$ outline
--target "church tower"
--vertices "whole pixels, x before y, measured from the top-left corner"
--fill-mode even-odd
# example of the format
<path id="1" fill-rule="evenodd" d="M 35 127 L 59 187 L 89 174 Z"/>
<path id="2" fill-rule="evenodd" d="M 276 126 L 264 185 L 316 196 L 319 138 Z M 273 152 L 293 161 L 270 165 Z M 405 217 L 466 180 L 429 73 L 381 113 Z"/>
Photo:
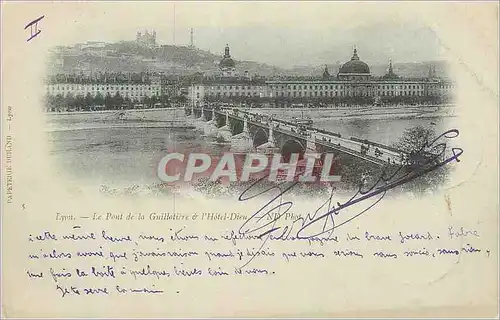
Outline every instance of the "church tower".
<path id="1" fill-rule="evenodd" d="M 224 55 L 222 59 L 219 64 L 219 67 L 221 72 L 221 76 L 224 77 L 235 77 L 236 75 L 235 63 L 233 59 L 231 58 L 230 51 L 228 44 L 226 44 Z"/>
<path id="2" fill-rule="evenodd" d="M 391 80 L 399 79 L 399 76 L 395 74 L 393 69 L 392 60 L 389 61 L 389 66 L 388 71 L 382 78 L 382 79 Z"/>

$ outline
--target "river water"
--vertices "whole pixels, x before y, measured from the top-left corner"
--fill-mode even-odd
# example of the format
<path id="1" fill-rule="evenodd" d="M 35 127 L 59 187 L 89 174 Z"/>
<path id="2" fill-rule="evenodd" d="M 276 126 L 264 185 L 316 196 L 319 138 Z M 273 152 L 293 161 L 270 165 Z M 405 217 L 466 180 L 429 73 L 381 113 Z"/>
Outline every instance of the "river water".
<path id="1" fill-rule="evenodd" d="M 204 137 L 201 132 L 183 128 L 166 128 L 174 124 L 180 124 L 187 119 L 183 110 L 164 110 L 136 111 L 127 112 L 128 121 L 119 120 L 114 112 L 93 113 L 47 114 L 47 138 L 50 143 L 50 155 L 57 165 L 57 170 L 68 178 L 99 185 L 117 186 L 150 184 L 159 183 L 156 173 L 158 162 L 168 152 L 201 152 L 211 149 L 215 153 L 227 150 L 228 146 L 218 145 L 213 138 Z M 370 115 L 365 113 L 348 114 L 325 110 L 306 114 L 314 120 L 314 126 L 347 136 L 363 138 L 389 145 L 398 140 L 405 129 L 419 125 L 436 127 L 438 131 L 445 127 L 448 118 L 431 113 L 412 118 L 402 117 L 395 112 L 381 115 Z M 285 113 L 283 109 L 272 112 L 278 117 L 288 117 L 297 116 L 298 111 Z M 142 118 L 147 121 L 138 121 Z"/>

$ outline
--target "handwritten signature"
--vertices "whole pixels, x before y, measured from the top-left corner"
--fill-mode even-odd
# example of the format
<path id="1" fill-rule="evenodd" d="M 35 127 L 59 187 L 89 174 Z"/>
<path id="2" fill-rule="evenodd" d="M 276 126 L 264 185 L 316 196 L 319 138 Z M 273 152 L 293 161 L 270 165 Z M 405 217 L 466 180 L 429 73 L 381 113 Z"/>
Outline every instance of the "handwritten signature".
<path id="1" fill-rule="evenodd" d="M 446 154 L 448 150 L 446 142 L 439 142 L 440 139 L 455 139 L 459 134 L 458 129 L 451 129 L 440 135 L 429 143 L 424 144 L 416 154 L 425 155 L 424 161 L 410 168 L 403 165 L 398 167 L 392 172 L 388 172 L 390 168 L 385 168 L 374 184 L 365 189 L 361 183 L 356 193 L 349 200 L 342 204 L 338 202 L 333 206 L 334 187 L 329 198 L 311 214 L 295 219 L 291 224 L 279 225 L 277 224 L 283 222 L 281 218 L 293 207 L 293 201 L 283 201 L 283 195 L 297 185 L 298 181 L 290 182 L 283 182 L 266 190 L 253 192 L 256 185 L 266 177 L 259 179 L 241 193 L 238 199 L 240 201 L 247 201 L 267 193 L 277 188 L 280 192 L 257 211 L 243 223 L 238 232 L 242 235 L 254 235 L 263 240 L 262 248 L 271 236 L 275 239 L 287 239 L 291 237 L 298 239 L 308 240 L 322 236 L 328 239 L 333 235 L 335 229 L 350 222 L 363 214 L 380 202 L 389 190 L 413 180 L 453 161 L 460 162 L 459 158 L 463 153 L 463 149 L 453 147 L 450 154 Z M 360 204 L 366 200 L 372 200 L 367 206 L 360 210 L 348 211 L 349 207 Z M 251 262 L 252 257 L 244 266 Z M 346 212 L 350 214 L 339 215 Z"/>

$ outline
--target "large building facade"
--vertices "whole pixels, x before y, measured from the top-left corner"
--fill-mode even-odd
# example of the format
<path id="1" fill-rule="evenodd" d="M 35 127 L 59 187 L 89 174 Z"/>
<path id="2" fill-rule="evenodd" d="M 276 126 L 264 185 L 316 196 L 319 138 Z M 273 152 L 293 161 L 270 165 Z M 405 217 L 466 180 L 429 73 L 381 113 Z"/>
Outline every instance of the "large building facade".
<path id="1" fill-rule="evenodd" d="M 355 47 L 352 58 L 340 67 L 336 77 L 332 77 L 326 67 L 322 79 L 300 80 L 270 80 L 263 82 L 256 82 L 249 79 L 236 78 L 234 74 L 229 77 L 207 83 L 203 82 L 192 84 L 189 90 L 189 97 L 195 103 L 201 103 L 206 100 L 213 100 L 214 96 L 222 98 L 226 97 L 257 96 L 262 98 L 281 99 L 290 101 L 313 100 L 321 100 L 325 102 L 352 98 L 351 101 L 360 98 L 377 100 L 390 99 L 396 97 L 428 97 L 432 96 L 446 98 L 451 98 L 453 91 L 453 83 L 435 77 L 435 69 L 431 69 L 427 78 L 417 79 L 401 78 L 395 74 L 391 62 L 387 74 L 382 77 L 373 77 L 367 64 L 360 59 Z M 226 67 L 224 57 L 220 64 L 221 71 Z M 234 60 L 231 65 L 234 71 Z M 225 52 L 229 52 L 228 47 Z"/>
<path id="2" fill-rule="evenodd" d="M 50 79 L 46 85 L 46 94 L 53 96 L 60 95 L 64 97 L 69 95 L 76 96 L 87 96 L 89 93 L 93 98 L 97 95 L 105 96 L 108 95 L 119 95 L 124 98 L 129 98 L 130 100 L 138 102 L 147 97 L 161 96 L 166 87 L 162 85 L 162 77 L 159 75 L 145 75 L 134 80 L 129 75 L 123 78 L 115 77 L 100 79 L 96 76 L 67 76 L 62 79 Z"/>
<path id="3" fill-rule="evenodd" d="M 192 84 L 189 89 L 189 98 L 194 101 L 200 101 L 204 100 L 211 101 L 223 100 L 226 98 L 247 97 L 264 98 L 267 94 L 267 86 L 264 81 L 260 81 L 248 79 L 233 79 L 229 80 L 211 80 L 203 81 L 203 83 Z"/>
<path id="4" fill-rule="evenodd" d="M 241 75 L 237 72 L 236 63 L 231 57 L 229 46 L 226 45 L 219 67 L 219 75 L 209 78 L 200 75 L 184 81 L 167 80 L 166 76 L 160 73 L 118 74 L 101 73 L 90 75 L 60 75 L 52 77 L 46 83 L 46 97 L 80 98 L 87 97 L 100 98 L 110 96 L 126 100 L 128 104 L 150 104 L 162 97 L 175 97 L 187 94 L 187 98 L 197 105 L 209 102 L 232 102 L 287 105 L 294 104 L 308 104 L 365 103 L 375 103 L 387 101 L 417 101 L 422 98 L 436 97 L 435 101 L 451 101 L 454 87 L 452 83 L 436 77 L 435 68 L 430 68 L 428 77 L 417 79 L 402 78 L 395 74 L 391 61 L 387 73 L 382 77 L 375 77 L 371 74 L 369 66 L 359 58 L 356 48 L 350 60 L 341 66 L 336 76 L 331 76 L 326 65 L 322 77 L 317 79 L 289 79 L 267 80 L 257 77 L 250 77 L 247 72 Z M 185 94 L 180 86 L 187 89 Z"/>

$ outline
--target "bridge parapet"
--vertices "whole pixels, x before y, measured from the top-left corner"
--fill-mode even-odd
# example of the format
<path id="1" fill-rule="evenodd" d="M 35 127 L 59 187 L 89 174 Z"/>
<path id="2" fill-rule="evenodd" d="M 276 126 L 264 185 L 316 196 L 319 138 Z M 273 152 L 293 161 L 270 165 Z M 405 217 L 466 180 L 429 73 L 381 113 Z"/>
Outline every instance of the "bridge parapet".
<path id="1" fill-rule="evenodd" d="M 311 127 L 305 127 L 301 126 L 296 123 L 282 119 L 275 118 L 272 116 L 254 113 L 236 108 L 228 109 L 213 109 L 213 111 L 222 114 L 226 117 L 226 123 L 230 123 L 228 119 L 232 117 L 244 122 L 244 127 L 243 132 L 249 133 L 248 122 L 250 121 L 263 127 L 269 130 L 268 139 L 269 143 L 274 142 L 275 138 L 273 132 L 276 130 L 294 137 L 306 140 L 308 152 L 313 152 L 317 149 L 317 145 L 320 144 L 349 154 L 381 165 L 386 164 L 403 164 L 408 155 L 398 149 L 365 139 L 361 139 L 353 137 L 347 138 L 338 133 L 331 132 L 323 129 Z"/>

